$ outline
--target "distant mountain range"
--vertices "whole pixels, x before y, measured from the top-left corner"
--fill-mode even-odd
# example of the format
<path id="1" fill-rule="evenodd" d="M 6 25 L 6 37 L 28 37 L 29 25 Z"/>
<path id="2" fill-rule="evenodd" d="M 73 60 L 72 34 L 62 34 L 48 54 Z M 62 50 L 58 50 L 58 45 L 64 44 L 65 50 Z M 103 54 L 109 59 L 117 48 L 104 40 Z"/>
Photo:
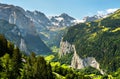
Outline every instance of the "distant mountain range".
<path id="1" fill-rule="evenodd" d="M 11 24 L 15 24 L 15 26 L 19 31 L 20 34 L 22 38 L 23 39 L 16 40 L 18 41 L 17 45 L 20 46 L 20 41 L 21 40 L 22 42 L 22 47 L 20 48 L 25 49 L 22 51 L 32 51 L 38 53 L 36 54 L 47 52 L 51 52 L 49 48 L 47 46 L 51 47 L 54 46 L 59 46 L 60 41 L 62 36 L 66 33 L 67 29 L 67 27 L 69 27 L 77 24 L 80 23 L 91 21 L 101 18 L 103 17 L 97 17 L 95 16 L 91 17 L 87 17 L 82 20 L 78 20 L 72 17 L 65 13 L 62 14 L 57 16 L 52 16 L 48 17 L 43 13 L 39 11 L 32 11 L 26 10 L 26 11 L 22 8 L 18 6 L 11 5 L 5 4 L 0 4 L 0 19 L 2 19 L 8 21 L 8 25 Z M 12 35 L 8 37 L 12 38 L 9 40 L 12 40 L 13 36 Z M 4 29 L 1 27 L 0 31 L 2 31 Z M 9 30 L 8 28 L 7 30 Z M 44 44 L 43 42 L 44 40 Z"/>
<path id="2" fill-rule="evenodd" d="M 53 45 L 51 46 L 56 45 L 51 42 L 53 39 L 50 39 L 57 36 L 58 35 L 58 31 L 60 27 L 61 28 L 74 25 L 78 23 L 78 20 L 76 20 L 68 15 L 64 13 L 59 16 L 52 16 L 51 18 L 46 16 L 45 14 L 38 11 L 28 11 L 28 10 L 26 11 L 22 8 L 18 6 L 11 5 L 5 4 L 0 4 L 0 19 L 6 20 L 7 21 L 11 24 L 15 24 L 17 28 L 18 28 L 20 32 L 22 37 L 23 37 L 25 42 L 23 42 L 28 44 L 29 49 L 32 51 L 39 53 L 40 52 L 51 52 L 49 51 L 41 51 L 41 49 L 39 45 L 38 46 L 34 46 L 34 48 L 36 48 L 37 49 L 32 49 L 32 47 L 29 47 L 33 45 L 29 44 L 28 40 L 29 39 L 25 38 L 30 36 L 31 41 L 34 37 L 35 40 L 36 38 L 41 37 L 41 39 L 39 38 L 40 42 L 41 40 L 42 39 L 46 44 L 50 44 L 47 46 Z M 35 44 L 39 44 L 42 45 L 39 42 L 39 41 L 34 41 Z M 60 37 L 64 34 L 60 32 L 60 36 L 58 40 L 62 39 Z M 47 47 L 42 46 L 45 48 L 47 48 Z M 57 46 L 59 44 L 58 42 Z M 57 28 L 57 32 L 56 30 Z M 45 49 L 47 50 L 49 49 Z M 54 39 L 55 41 L 55 38 Z"/>

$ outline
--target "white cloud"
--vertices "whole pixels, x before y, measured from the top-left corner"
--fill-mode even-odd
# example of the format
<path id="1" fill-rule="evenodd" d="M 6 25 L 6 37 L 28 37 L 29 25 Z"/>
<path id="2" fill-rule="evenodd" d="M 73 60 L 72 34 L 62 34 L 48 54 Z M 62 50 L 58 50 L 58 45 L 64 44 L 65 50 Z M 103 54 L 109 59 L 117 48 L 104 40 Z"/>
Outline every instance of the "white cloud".
<path id="1" fill-rule="evenodd" d="M 115 12 L 115 11 L 119 9 L 117 8 L 112 8 L 114 9 L 109 9 L 101 11 L 97 11 L 98 15 L 104 15 Z"/>
<path id="2" fill-rule="evenodd" d="M 108 12 L 106 13 L 112 13 L 116 11 L 117 10 L 119 9 L 117 8 L 113 8 L 115 9 L 109 9 L 105 10 Z"/>

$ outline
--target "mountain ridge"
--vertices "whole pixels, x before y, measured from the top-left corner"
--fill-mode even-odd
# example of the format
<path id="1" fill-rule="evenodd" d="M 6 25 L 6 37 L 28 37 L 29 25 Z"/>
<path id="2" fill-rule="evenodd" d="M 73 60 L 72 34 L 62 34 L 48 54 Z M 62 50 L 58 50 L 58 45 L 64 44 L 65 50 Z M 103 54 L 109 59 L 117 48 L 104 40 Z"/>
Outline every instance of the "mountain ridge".
<path id="1" fill-rule="evenodd" d="M 76 20 L 67 14 L 65 13 L 64 13 L 58 16 L 53 16 L 55 20 L 55 21 L 50 20 L 45 14 L 39 11 L 32 11 L 32 12 L 28 10 L 24 10 L 24 9 L 18 6 L 11 5 L 5 4 L 0 4 L 0 19 L 3 19 L 7 21 L 12 24 L 16 24 L 17 26 L 20 30 L 21 34 L 23 37 L 23 38 L 27 37 L 27 35 L 31 34 L 31 36 L 36 36 L 36 35 L 42 39 L 42 41 L 47 42 L 51 46 L 52 44 L 52 46 L 56 45 L 59 46 L 59 43 L 58 43 L 54 43 L 50 42 L 55 40 L 55 38 L 51 40 L 49 40 L 53 37 L 60 36 L 57 38 L 61 38 L 62 35 L 63 37 L 63 32 L 60 30 L 59 29 L 70 26 L 76 24 L 76 23 L 77 22 L 72 20 Z M 49 37 L 45 37 L 47 36 L 43 34 L 49 34 Z M 61 21 L 57 18 L 62 18 L 62 20 Z M 58 39 L 57 42 L 59 42 L 60 39 Z M 57 31 L 58 29 L 59 31 L 58 33 Z M 24 49 L 23 47 L 25 46 L 21 47 Z M 53 30 L 54 30 L 56 31 L 52 31 Z M 33 38 L 35 37 L 30 37 Z M 27 43 L 27 38 L 26 41 Z M 57 24 L 59 25 L 56 25 Z"/>
<path id="2" fill-rule="evenodd" d="M 65 13 L 64 13 L 60 15 L 51 17 L 54 19 L 52 19 L 48 18 L 45 14 L 41 12 L 36 10 L 34 11 L 25 10 L 22 8 L 18 6 L 11 5 L 5 4 L 0 4 L 0 19 L 2 19 L 6 20 L 10 23 L 12 24 L 16 24 L 20 29 L 22 36 L 25 36 L 29 34 L 36 35 L 38 35 L 46 45 L 50 47 L 53 46 L 59 46 L 59 43 L 51 43 L 55 40 L 53 38 L 52 40 L 53 35 L 55 37 L 61 38 L 62 35 L 63 37 L 63 32 L 60 32 L 61 30 L 62 29 L 76 24 L 79 23 L 79 20 L 76 20 L 72 17 Z M 58 39 L 55 41 L 60 42 L 60 39 Z M 56 31 L 60 30 L 59 31 L 59 32 Z"/>
<path id="3" fill-rule="evenodd" d="M 28 42 L 27 45 L 22 47 L 22 49 L 24 49 L 23 47 L 30 47 L 28 51 L 31 52 L 36 52 L 36 54 L 45 54 L 45 53 L 47 54 L 51 52 L 51 50 L 42 42 L 40 41 L 42 41 L 39 36 L 37 32 L 36 33 L 36 28 L 34 24 L 30 19 L 30 18 L 27 17 L 26 14 L 25 10 L 20 7 L 12 5 L 2 4 L 0 4 L 0 19 L 3 19 L 7 21 L 11 24 L 15 24 L 16 26 L 19 30 L 21 34 L 22 38 L 23 39 L 24 39 L 24 42 Z M 31 45 L 32 46 L 29 41 L 31 39 L 31 40 L 34 39 L 40 39 L 36 41 L 30 41 L 38 44 L 40 45 L 37 47 L 34 45 L 33 48 L 28 45 Z M 17 46 L 19 47 L 20 42 L 19 40 L 19 45 L 18 43 Z M 30 39 L 26 39 L 24 38 L 29 37 Z M 11 34 L 11 39 L 13 38 Z M 3 30 L 2 27 L 1 30 Z M 31 37 L 28 36 L 30 35 Z M 18 39 L 20 40 L 21 40 L 22 39 Z M 42 50 L 44 51 L 41 51 Z"/>

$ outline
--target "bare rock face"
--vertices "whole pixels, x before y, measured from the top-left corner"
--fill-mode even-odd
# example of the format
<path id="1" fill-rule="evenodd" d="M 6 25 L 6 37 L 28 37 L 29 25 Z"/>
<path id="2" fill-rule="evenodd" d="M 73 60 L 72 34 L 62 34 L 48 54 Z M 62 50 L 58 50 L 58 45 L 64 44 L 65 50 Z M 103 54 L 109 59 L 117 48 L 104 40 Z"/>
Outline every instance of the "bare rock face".
<path id="1" fill-rule="evenodd" d="M 61 57 L 65 55 L 74 51 L 73 47 L 70 43 L 66 41 L 64 43 L 63 38 L 60 43 L 60 45 L 59 56 Z"/>
<path id="2" fill-rule="evenodd" d="M 61 57 L 65 55 L 73 52 L 74 53 L 71 61 L 71 67 L 78 69 L 80 69 L 91 66 L 92 67 L 98 69 L 103 75 L 103 71 L 101 71 L 100 67 L 99 69 L 99 64 L 94 57 L 88 57 L 83 59 L 79 57 L 79 56 L 76 52 L 75 45 L 71 45 L 69 42 L 65 41 L 66 42 L 61 41 L 60 46 L 59 54 L 60 56 Z"/>
<path id="3" fill-rule="evenodd" d="M 71 67 L 78 69 L 80 69 L 85 68 L 90 66 L 97 69 L 98 70 L 99 70 L 101 74 L 105 74 L 104 73 L 102 70 L 101 68 L 100 70 L 99 64 L 94 57 L 88 57 L 83 59 L 82 60 L 76 52 L 75 46 L 73 44 L 72 46 L 74 50 L 74 54 L 71 61 Z"/>
<path id="4" fill-rule="evenodd" d="M 21 33 L 16 25 L 12 24 L 11 24 L 7 21 L 0 19 L 0 34 L 4 35 L 8 41 L 9 40 L 11 42 L 12 42 L 16 45 L 18 46 L 20 43 Z"/>
<path id="5" fill-rule="evenodd" d="M 30 18 L 26 17 L 25 12 L 25 10 L 17 6 L 4 4 L 0 4 L 0 19 L 3 19 L 7 21 L 12 24 L 16 24 L 21 31 L 22 35 L 23 34 L 27 32 L 28 33 L 35 34 L 35 27 L 32 26 L 34 26 L 32 20 L 31 22 Z M 29 29 L 33 28 L 32 29 L 32 30 Z"/>
<path id="6" fill-rule="evenodd" d="M 84 67 L 89 67 L 90 66 L 94 68 L 95 68 L 100 71 L 101 74 L 105 74 L 104 73 L 102 70 L 101 68 L 100 70 L 100 65 L 96 60 L 94 57 L 86 57 L 88 58 L 84 58 L 83 61 Z"/>
<path id="7" fill-rule="evenodd" d="M 78 69 L 80 69 L 84 68 L 83 61 L 77 54 L 75 48 L 75 46 L 73 44 L 72 46 L 74 50 L 74 54 L 72 58 L 71 65 L 71 67 Z"/>
<path id="8" fill-rule="evenodd" d="M 25 40 L 23 39 L 21 39 L 20 46 L 20 50 L 27 52 L 28 52 L 27 49 L 25 42 Z"/>
<path id="9" fill-rule="evenodd" d="M 88 57 L 84 59 L 84 65 L 85 67 L 89 66 L 93 67 L 97 69 L 99 69 L 99 64 L 94 57 Z"/>
<path id="10" fill-rule="evenodd" d="M 59 54 L 61 58 L 63 56 L 70 53 L 74 53 L 71 61 L 71 67 L 77 69 L 82 69 L 90 66 L 94 68 L 95 68 L 100 71 L 101 74 L 105 74 L 102 70 L 101 68 L 100 70 L 100 65 L 96 60 L 94 57 L 88 57 L 83 59 L 79 57 L 79 56 L 76 51 L 75 46 L 76 45 L 73 45 L 66 41 L 64 43 L 63 38 L 60 43 L 60 47 Z"/>
<path id="11" fill-rule="evenodd" d="M 50 21 L 44 13 L 38 11 L 34 11 L 32 12 L 27 10 L 26 12 L 26 16 L 30 18 L 33 22 L 35 26 L 37 31 L 39 32 L 44 29 L 47 29 L 47 26 L 52 26 L 51 22 Z"/>

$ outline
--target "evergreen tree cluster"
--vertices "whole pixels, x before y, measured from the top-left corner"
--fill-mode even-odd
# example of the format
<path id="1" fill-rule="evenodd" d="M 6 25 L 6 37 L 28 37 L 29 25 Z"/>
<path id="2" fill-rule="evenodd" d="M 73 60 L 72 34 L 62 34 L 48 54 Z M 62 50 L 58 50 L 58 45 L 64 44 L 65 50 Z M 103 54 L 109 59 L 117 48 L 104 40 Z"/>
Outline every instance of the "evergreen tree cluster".
<path id="1" fill-rule="evenodd" d="M 15 45 L 7 41 L 3 35 L 0 35 L 0 79 L 54 79 L 52 72 L 51 65 L 45 61 L 43 57 L 40 56 L 36 57 L 37 56 L 33 53 L 32 52 L 30 56 L 24 55 L 24 54 L 20 52 L 19 48 L 14 46 Z"/>

